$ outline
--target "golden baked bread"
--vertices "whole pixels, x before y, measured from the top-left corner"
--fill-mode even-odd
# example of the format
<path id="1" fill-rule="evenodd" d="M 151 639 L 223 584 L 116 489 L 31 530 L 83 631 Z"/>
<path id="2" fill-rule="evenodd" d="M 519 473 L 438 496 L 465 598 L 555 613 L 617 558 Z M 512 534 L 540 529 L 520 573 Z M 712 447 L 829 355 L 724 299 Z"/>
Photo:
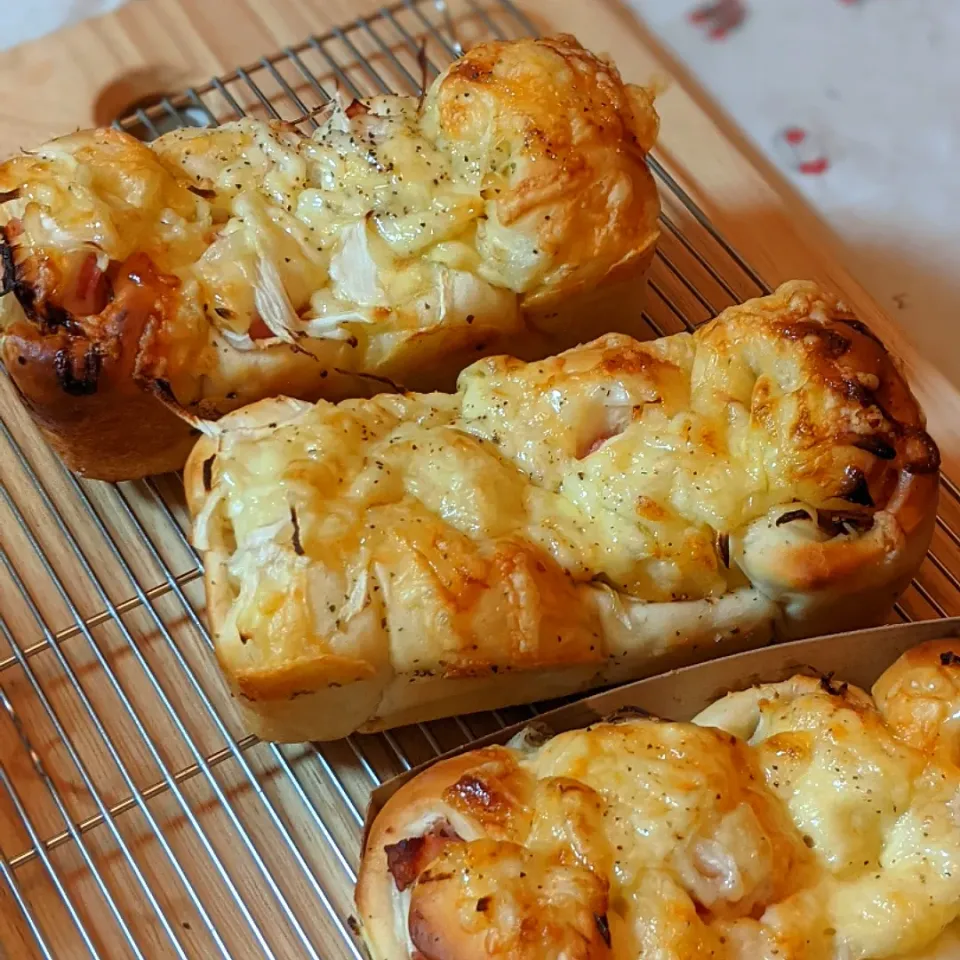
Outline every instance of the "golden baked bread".
<path id="1" fill-rule="evenodd" d="M 588 53 L 570 36 L 478 45 L 436 79 L 424 99 L 390 96 L 332 104 L 312 137 L 286 124 L 245 119 L 214 129 L 178 129 L 147 146 L 114 129 L 86 131 L 61 138 L 0 165 L 3 289 L 0 311 L 0 356 L 40 427 L 71 469 L 90 477 L 117 481 L 181 467 L 195 435 L 176 407 L 210 420 L 252 401 L 280 394 L 308 399 L 365 396 L 401 385 L 410 390 L 452 389 L 458 372 L 477 357 L 506 350 L 534 359 L 614 329 L 633 330 L 642 322 L 635 305 L 658 234 L 657 191 L 645 159 L 659 124 L 649 90 L 623 83 L 614 67 Z"/>
<path id="2" fill-rule="evenodd" d="M 936 514 L 938 454 L 916 403 L 885 349 L 841 304 L 811 283 L 798 282 L 729 310 L 696 331 L 644 343 L 613 334 L 538 363 L 499 357 L 481 360 L 461 373 L 457 394 L 395 395 L 314 405 L 287 399 L 262 401 L 212 424 L 191 455 L 184 475 L 196 543 L 204 557 L 209 614 L 219 659 L 252 731 L 269 740 L 315 740 L 575 692 L 767 641 L 879 623 L 922 562 Z"/>
<path id="3" fill-rule="evenodd" d="M 375 819 L 365 844 L 356 893 L 362 931 L 372 960 L 647 960 L 946 960 L 960 956 L 960 725 L 960 647 L 941 640 L 916 648 L 894 664 L 874 687 L 874 698 L 846 684 L 803 676 L 729 695 L 686 724 L 628 715 L 540 740 L 528 735 L 436 763 L 397 791 Z"/>

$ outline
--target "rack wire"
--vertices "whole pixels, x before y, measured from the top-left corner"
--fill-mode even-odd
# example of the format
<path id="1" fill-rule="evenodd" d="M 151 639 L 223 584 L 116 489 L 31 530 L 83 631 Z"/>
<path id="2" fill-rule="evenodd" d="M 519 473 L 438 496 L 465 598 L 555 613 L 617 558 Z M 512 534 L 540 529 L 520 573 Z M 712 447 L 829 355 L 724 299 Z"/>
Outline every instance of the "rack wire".
<path id="1" fill-rule="evenodd" d="M 204 622 L 200 564 L 187 539 L 182 488 L 176 476 L 115 485 L 79 481 L 65 470 L 26 420 L 7 377 L 0 379 L 0 726 L 0 953 L 17 958 L 301 958 L 359 960 L 363 956 L 350 918 L 363 811 L 370 790 L 385 779 L 458 744 L 531 714 L 520 709 L 452 719 L 329 744 L 273 745 L 244 736 L 216 668 Z M 388 91 L 419 92 L 422 63 L 428 80 L 464 48 L 481 39 L 532 34 L 535 28 L 509 0 L 406 0 L 118 120 L 117 126 L 148 140 L 175 126 L 213 124 L 248 114 L 316 127 L 313 115 L 338 85 L 356 97 Z M 761 277 L 727 244 L 656 159 L 652 160 L 663 199 L 663 238 L 649 281 L 645 317 L 652 337 L 692 328 L 726 306 L 768 290 Z M 947 477 L 931 556 L 896 609 L 895 620 L 923 619 L 960 613 L 960 490 Z"/>

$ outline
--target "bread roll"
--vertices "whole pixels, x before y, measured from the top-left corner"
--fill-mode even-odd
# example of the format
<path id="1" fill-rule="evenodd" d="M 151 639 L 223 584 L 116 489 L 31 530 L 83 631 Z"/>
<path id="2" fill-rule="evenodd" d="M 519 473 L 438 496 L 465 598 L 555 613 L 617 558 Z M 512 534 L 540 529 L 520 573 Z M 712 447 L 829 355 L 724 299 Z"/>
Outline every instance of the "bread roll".
<path id="1" fill-rule="evenodd" d="M 479 45 L 437 78 L 424 98 L 389 96 L 331 104 L 312 136 L 284 123 L 245 119 L 216 128 L 176 130 L 147 145 L 115 129 L 83 131 L 56 140 L 0 165 L 3 291 L 0 309 L 0 355 L 35 420 L 69 467 L 86 476 L 113 481 L 180 468 L 196 436 L 178 409 L 209 420 L 250 402 L 276 395 L 336 400 L 394 389 L 452 389 L 460 369 L 479 357 L 507 350 L 534 359 L 616 328 L 630 333 L 642 323 L 634 306 L 658 236 L 659 197 L 645 161 L 659 124 L 648 90 L 623 83 L 614 67 L 586 51 L 570 36 Z"/>
<path id="2" fill-rule="evenodd" d="M 359 919 L 371 960 L 494 960 L 632 960 L 654 956 L 661 960 L 836 960 L 853 957 L 942 960 L 958 956 L 960 944 L 960 771 L 956 759 L 960 672 L 956 643 L 937 642 L 916 648 L 892 666 L 874 688 L 874 697 L 838 681 L 801 676 L 726 696 L 687 724 L 631 716 L 560 734 L 536 746 L 523 736 L 505 747 L 487 747 L 436 763 L 397 791 L 378 814 L 367 837 L 356 892 Z"/>
<path id="3" fill-rule="evenodd" d="M 838 301 L 811 283 L 794 282 L 767 296 L 730 309 L 695 332 L 643 343 L 615 333 L 538 363 L 502 357 L 483 359 L 462 372 L 457 393 L 389 395 L 315 406 L 289 399 L 263 401 L 221 419 L 193 450 L 184 473 L 196 545 L 204 554 L 209 613 L 218 656 L 251 731 L 268 740 L 316 740 L 572 693 L 761 643 L 881 623 L 923 559 L 936 517 L 938 455 L 914 398 L 882 345 Z"/>

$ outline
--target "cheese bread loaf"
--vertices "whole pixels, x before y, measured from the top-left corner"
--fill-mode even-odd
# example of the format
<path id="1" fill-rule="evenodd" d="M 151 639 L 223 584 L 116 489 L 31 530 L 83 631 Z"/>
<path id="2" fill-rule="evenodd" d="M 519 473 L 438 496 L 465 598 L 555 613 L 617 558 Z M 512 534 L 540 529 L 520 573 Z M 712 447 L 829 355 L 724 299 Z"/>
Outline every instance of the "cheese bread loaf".
<path id="1" fill-rule="evenodd" d="M 529 363 L 503 356 L 479 361 L 461 373 L 457 393 L 408 394 L 312 405 L 289 399 L 262 401 L 212 424 L 191 455 L 185 477 L 196 545 L 204 554 L 210 620 L 222 666 L 254 733 L 276 740 L 324 739 L 441 716 L 545 698 L 629 679 L 750 645 L 882 622 L 923 559 L 935 521 L 939 456 L 912 394 L 883 346 L 837 300 L 810 283 L 796 282 L 729 310 L 698 330 L 644 343 L 614 333 L 546 360 Z"/>
<path id="2" fill-rule="evenodd" d="M 545 734 L 524 733 L 506 746 L 489 746 L 437 763 L 400 788 L 377 815 L 366 841 L 355 898 L 371 960 L 640 960 L 893 960 L 949 960 L 960 955 L 960 774 L 956 717 L 960 708 L 960 662 L 956 642 L 937 641 L 916 648 L 894 663 L 868 694 L 838 681 L 801 676 L 725 696 L 687 724 L 628 714 L 544 740 Z"/>
<path id="3" fill-rule="evenodd" d="M 0 356 L 34 418 L 69 467 L 89 477 L 118 480 L 180 468 L 196 436 L 179 410 L 210 420 L 261 398 L 279 395 L 336 400 L 394 389 L 452 389 L 459 371 L 478 357 L 506 350 L 530 358 L 547 355 L 612 329 L 630 332 L 641 322 L 634 308 L 658 235 L 659 196 L 645 160 L 659 125 L 649 90 L 624 83 L 614 67 L 583 49 L 571 36 L 478 45 L 435 80 L 424 98 L 389 96 L 330 103 L 312 135 L 284 123 L 244 119 L 213 129 L 178 129 L 147 145 L 114 129 L 82 131 L 0 164 L 0 255 L 4 298 L 0 299 Z"/>

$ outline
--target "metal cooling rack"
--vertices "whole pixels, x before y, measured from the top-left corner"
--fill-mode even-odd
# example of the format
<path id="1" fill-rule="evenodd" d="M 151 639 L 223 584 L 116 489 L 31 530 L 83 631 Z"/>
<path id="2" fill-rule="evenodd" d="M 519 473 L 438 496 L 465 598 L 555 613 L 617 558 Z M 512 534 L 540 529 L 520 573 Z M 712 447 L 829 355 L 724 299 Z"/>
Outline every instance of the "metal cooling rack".
<path id="1" fill-rule="evenodd" d="M 277 746 L 243 735 L 212 659 L 210 638 L 201 618 L 203 596 L 197 557 L 188 543 L 182 489 L 176 476 L 113 486 L 78 480 L 65 471 L 28 423 L 6 377 L 0 377 L 0 704 L 0 875 L 0 953 L 13 958 L 310 958 L 328 960 L 363 957 L 350 920 L 364 804 L 372 786 L 410 766 L 531 713 L 519 710 L 465 717 L 322 745 Z M 211 124 L 249 113 L 316 125 L 310 115 L 340 86 L 356 97 L 390 90 L 419 91 L 423 63 L 428 80 L 462 48 L 480 39 L 533 33 L 533 27 L 508 0 L 408 1 L 290 48 L 117 122 L 146 140 L 173 126 Z M 645 317 L 653 337 L 691 328 L 729 304 L 768 290 L 763 281 L 722 239 L 667 172 L 653 160 L 663 199 L 663 240 L 650 278 Z M 947 478 L 931 557 L 897 608 L 897 620 L 960 614 L 960 492 Z"/>

